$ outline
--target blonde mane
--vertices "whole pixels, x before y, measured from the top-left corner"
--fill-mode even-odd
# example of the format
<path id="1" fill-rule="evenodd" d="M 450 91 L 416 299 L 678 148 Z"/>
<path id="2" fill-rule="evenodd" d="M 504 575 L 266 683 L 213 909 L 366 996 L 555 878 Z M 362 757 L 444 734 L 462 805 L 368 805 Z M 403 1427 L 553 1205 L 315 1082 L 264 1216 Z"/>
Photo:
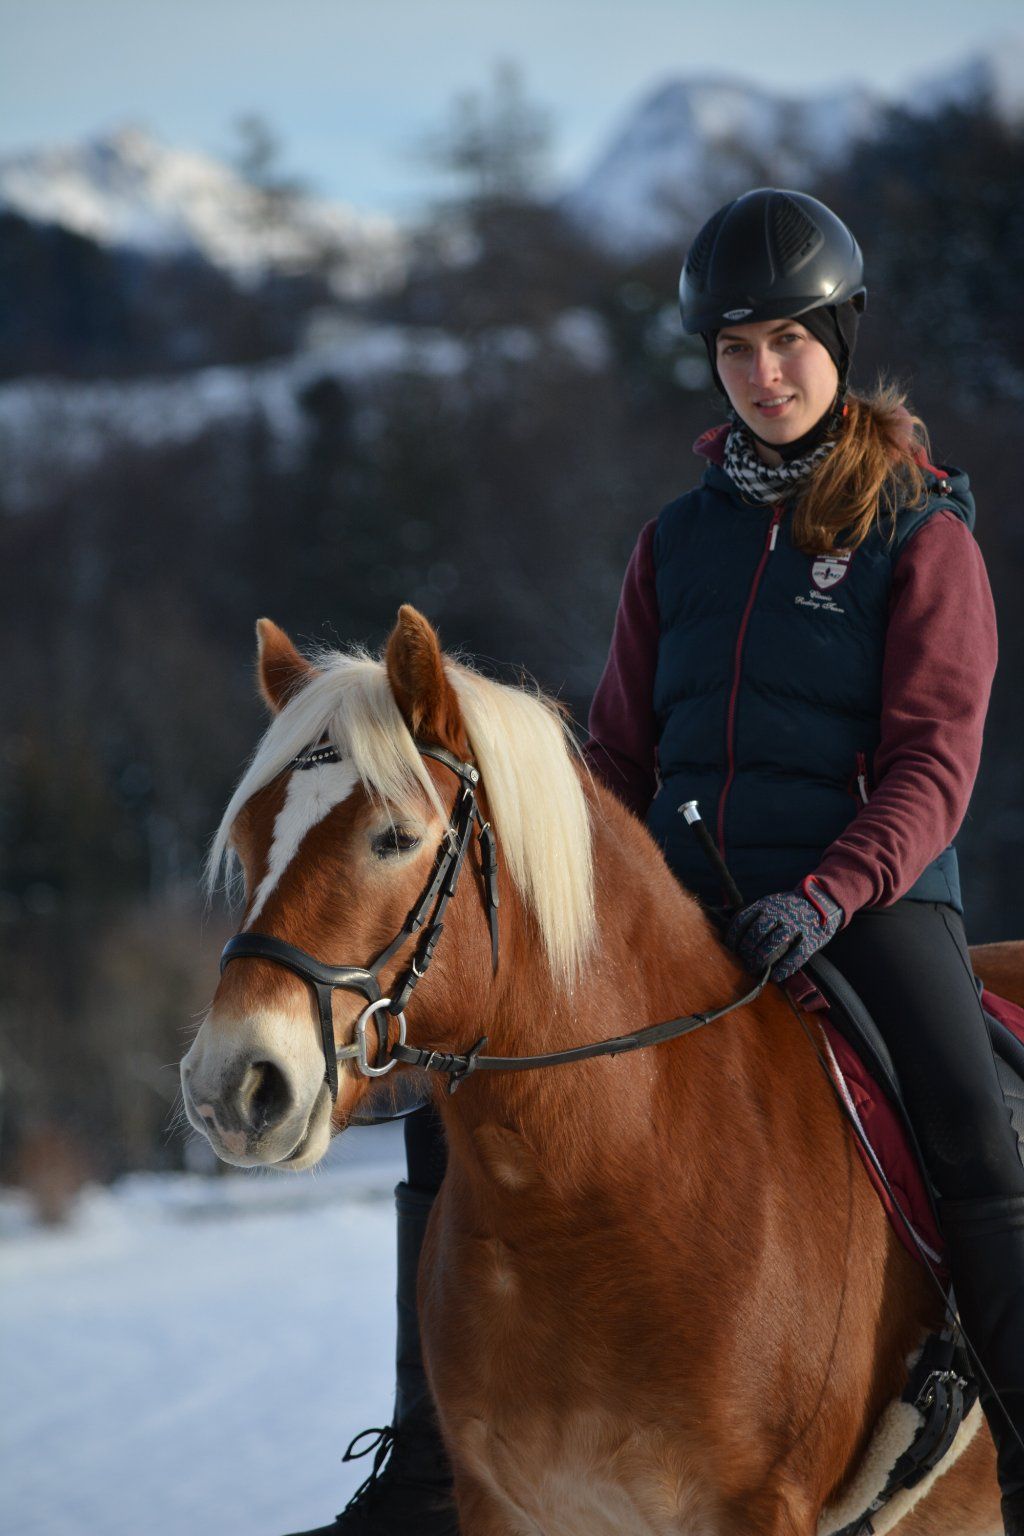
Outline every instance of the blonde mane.
<path id="1" fill-rule="evenodd" d="M 586 800 L 575 763 L 576 743 L 558 708 L 541 694 L 499 684 L 446 656 L 445 669 L 457 695 L 473 758 L 480 770 L 498 843 L 498 855 L 536 919 L 553 976 L 571 987 L 594 940 L 595 926 L 591 833 Z M 232 860 L 231 829 L 241 807 L 305 749 L 325 736 L 352 765 L 367 793 L 397 809 L 423 795 L 443 821 L 448 816 L 395 702 L 383 663 L 362 652 L 323 651 L 311 658 L 318 671 L 272 720 L 230 800 L 212 842 L 206 866 L 206 891 L 212 896 L 223 864 Z"/>

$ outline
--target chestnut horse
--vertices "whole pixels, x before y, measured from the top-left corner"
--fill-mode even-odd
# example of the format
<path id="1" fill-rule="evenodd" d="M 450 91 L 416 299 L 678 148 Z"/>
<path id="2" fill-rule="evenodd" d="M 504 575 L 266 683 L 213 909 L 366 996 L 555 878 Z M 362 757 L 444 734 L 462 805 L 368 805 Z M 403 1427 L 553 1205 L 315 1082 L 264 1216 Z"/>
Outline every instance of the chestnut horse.
<path id="1" fill-rule="evenodd" d="M 479 1536 L 815 1536 L 856 1472 L 878 1418 L 905 1385 L 907 1359 L 942 1317 L 937 1292 L 891 1231 L 809 1039 L 779 989 L 769 985 L 755 1001 L 693 1034 L 647 1050 L 534 1072 L 476 1072 L 451 1096 L 432 1080 L 450 1151 L 447 1175 L 433 1212 L 420 1271 L 423 1347 L 454 1474 L 460 1530 Z M 381 661 L 334 653 L 306 661 L 277 626 L 260 620 L 258 678 L 274 718 L 227 808 L 211 854 L 211 885 L 226 851 L 236 854 L 245 881 L 245 929 L 272 936 L 331 963 L 365 967 L 399 932 L 429 882 L 461 785 L 448 766 L 416 749 L 428 742 L 480 768 L 479 805 L 495 826 L 499 859 L 500 958 L 494 971 L 479 852 L 472 846 L 431 966 L 407 1005 L 410 1044 L 462 1052 L 486 1034 L 489 1052 L 508 1056 L 562 1050 L 741 997 L 752 987 L 697 901 L 678 885 L 646 830 L 583 766 L 556 705 L 444 658 L 430 623 L 405 606 Z M 187 1115 L 223 1158 L 239 1165 L 309 1169 L 381 1085 L 345 1061 L 332 1097 L 313 987 L 278 963 L 251 957 L 225 967 L 214 1000 L 181 1069 Z M 1000 1530 L 993 1444 L 984 1426 L 896 1527 L 901 1536 L 987 1536 Z M 975 952 L 982 976 L 1019 1001 L 1024 993 L 1024 943 Z M 324 1026 L 344 1048 L 366 1000 L 336 992 Z M 384 994 L 408 968 L 410 944 L 382 968 Z M 307 772 L 291 765 L 325 738 L 336 750 Z"/>

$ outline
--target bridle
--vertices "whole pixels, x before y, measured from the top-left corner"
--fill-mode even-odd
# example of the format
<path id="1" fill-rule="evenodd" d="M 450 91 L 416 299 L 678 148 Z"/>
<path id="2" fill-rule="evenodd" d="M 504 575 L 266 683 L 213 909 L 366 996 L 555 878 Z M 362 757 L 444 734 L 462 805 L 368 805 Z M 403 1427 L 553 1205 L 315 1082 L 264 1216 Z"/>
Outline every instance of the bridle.
<path id="1" fill-rule="evenodd" d="M 499 952 L 496 842 L 490 824 L 482 818 L 476 797 L 480 781 L 479 769 L 438 745 L 413 741 L 420 754 L 444 765 L 460 779 L 461 787 L 437 852 L 434 871 L 421 897 L 392 941 L 366 966 L 329 966 L 300 948 L 268 935 L 244 930 L 228 940 L 221 954 L 220 973 L 233 961 L 246 958 L 266 960 L 290 970 L 312 986 L 316 995 L 327 1085 L 333 1102 L 338 1094 L 338 1060 L 352 1061 L 359 1073 L 372 1079 L 384 1076 L 400 1063 L 447 1075 L 449 1094 L 474 1070 L 528 1070 L 632 1051 L 684 1035 L 754 1001 L 767 985 L 768 970 L 750 992 L 719 1009 L 668 1020 L 624 1035 L 561 1051 L 534 1056 L 498 1057 L 481 1055 L 488 1041 L 484 1035 L 465 1054 L 408 1046 L 404 1010 L 415 987 L 425 975 L 442 932 L 445 911 L 455 892 L 474 828 L 478 828 L 484 903 L 490 928 L 492 971 L 497 971 Z M 356 1021 L 352 1043 L 339 1047 L 335 1045 L 332 1008 L 334 991 L 341 989 L 361 993 L 368 1002 Z M 393 997 L 383 995 L 379 979 L 381 970 L 421 928 L 424 932 Z M 339 750 L 328 742 L 306 750 L 286 766 L 301 771 L 342 760 Z M 375 1062 L 371 1064 L 366 1032 L 372 1019 L 376 1032 Z M 398 1040 L 389 1047 L 388 1016 L 398 1019 Z"/>
<path id="2" fill-rule="evenodd" d="M 438 850 L 432 877 L 398 933 L 368 966 L 328 966 L 302 949 L 268 935 L 246 930 L 229 939 L 221 953 L 220 972 L 233 960 L 248 958 L 268 960 L 294 972 L 312 986 L 316 994 L 327 1085 L 333 1102 L 338 1094 L 338 1060 L 353 1060 L 360 1073 L 371 1078 L 385 1076 L 399 1061 L 396 1051 L 406 1043 L 405 1009 L 411 994 L 428 969 L 442 931 L 445 910 L 454 895 L 474 828 L 478 828 L 484 895 L 491 937 L 492 970 L 497 971 L 499 949 L 496 841 L 489 822 L 483 820 L 475 797 L 480 780 L 479 769 L 437 745 L 414 741 L 421 755 L 438 761 L 458 776 L 462 785 Z M 340 1047 L 335 1045 L 332 1007 L 334 991 L 341 989 L 361 993 L 368 1001 L 356 1022 L 352 1044 Z M 425 930 L 393 998 L 383 994 L 379 979 L 382 969 L 420 928 Z M 286 766 L 303 771 L 342 760 L 334 744 L 320 744 L 303 752 Z M 399 1041 L 388 1055 L 389 1025 L 383 1013 L 398 1019 Z M 366 1031 L 371 1019 L 376 1029 L 376 1064 L 371 1064 Z"/>

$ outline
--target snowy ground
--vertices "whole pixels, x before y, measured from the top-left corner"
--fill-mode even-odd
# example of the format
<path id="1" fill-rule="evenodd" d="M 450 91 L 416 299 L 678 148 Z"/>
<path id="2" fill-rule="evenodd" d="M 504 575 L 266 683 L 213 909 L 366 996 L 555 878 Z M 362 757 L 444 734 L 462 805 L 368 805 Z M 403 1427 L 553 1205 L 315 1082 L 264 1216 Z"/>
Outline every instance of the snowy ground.
<path id="1" fill-rule="evenodd" d="M 312 331 L 305 346 L 287 358 L 251 366 L 213 366 L 167 377 L 76 380 L 33 377 L 0 382 L 0 450 L 4 471 L 4 505 L 9 511 L 27 513 L 52 499 L 65 476 L 87 472 L 118 449 L 154 450 L 187 444 L 205 432 L 241 430 L 257 419 L 266 427 L 281 465 L 292 464 L 304 448 L 309 422 L 301 400 L 306 389 L 325 378 L 337 380 L 360 395 L 375 379 L 405 373 L 431 378 L 467 381 L 475 389 L 491 371 L 528 363 L 546 349 L 587 372 L 601 372 L 611 365 L 611 346 L 604 320 L 591 309 L 577 308 L 558 313 L 545 327 L 500 326 L 481 333 L 473 346 L 442 329 L 394 325 L 356 318 L 324 318 Z M 370 439 L 382 430 L 383 419 L 370 403 L 355 418 L 352 429 Z M 690 387 L 704 387 L 704 364 Z"/>
<path id="2" fill-rule="evenodd" d="M 0 1533 L 5 1536 L 278 1536 L 331 1520 L 369 1468 L 370 1458 L 342 1468 L 339 1457 L 357 1430 L 389 1420 L 393 1389 L 394 1184 L 405 1172 L 399 1127 L 355 1129 L 338 1141 L 329 1165 L 320 1174 L 137 1177 L 85 1196 L 72 1226 L 52 1232 L 33 1227 L 13 1196 L 0 1201 Z"/>

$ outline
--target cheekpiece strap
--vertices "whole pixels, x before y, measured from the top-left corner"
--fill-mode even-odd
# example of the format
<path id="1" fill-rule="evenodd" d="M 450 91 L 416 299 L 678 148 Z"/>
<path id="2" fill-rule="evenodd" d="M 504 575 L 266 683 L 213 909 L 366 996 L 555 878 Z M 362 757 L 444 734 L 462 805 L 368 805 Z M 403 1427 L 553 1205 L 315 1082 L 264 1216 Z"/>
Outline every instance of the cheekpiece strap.
<path id="1" fill-rule="evenodd" d="M 479 818 L 475 797 L 475 786 L 479 781 L 479 772 L 471 765 L 462 763 L 443 749 L 419 746 L 424 755 L 432 756 L 459 773 L 463 785 L 448 832 L 439 852 L 437 869 L 420 903 L 407 921 L 405 937 L 426 920 L 426 913 L 432 907 L 429 923 L 397 993 L 388 1010 L 394 1014 L 404 1011 L 416 985 L 427 971 L 443 929 L 446 907 L 455 893 L 474 825 Z M 378 957 L 373 968 L 377 970 L 384 957 Z M 393 942 L 389 949 L 394 952 L 397 945 Z"/>
<path id="2" fill-rule="evenodd" d="M 489 822 L 481 825 L 478 839 L 481 852 L 481 865 L 491 938 L 492 962 L 492 970 L 497 971 L 499 938 L 498 919 L 499 901 L 497 879 L 498 872 L 496 841 Z"/>

